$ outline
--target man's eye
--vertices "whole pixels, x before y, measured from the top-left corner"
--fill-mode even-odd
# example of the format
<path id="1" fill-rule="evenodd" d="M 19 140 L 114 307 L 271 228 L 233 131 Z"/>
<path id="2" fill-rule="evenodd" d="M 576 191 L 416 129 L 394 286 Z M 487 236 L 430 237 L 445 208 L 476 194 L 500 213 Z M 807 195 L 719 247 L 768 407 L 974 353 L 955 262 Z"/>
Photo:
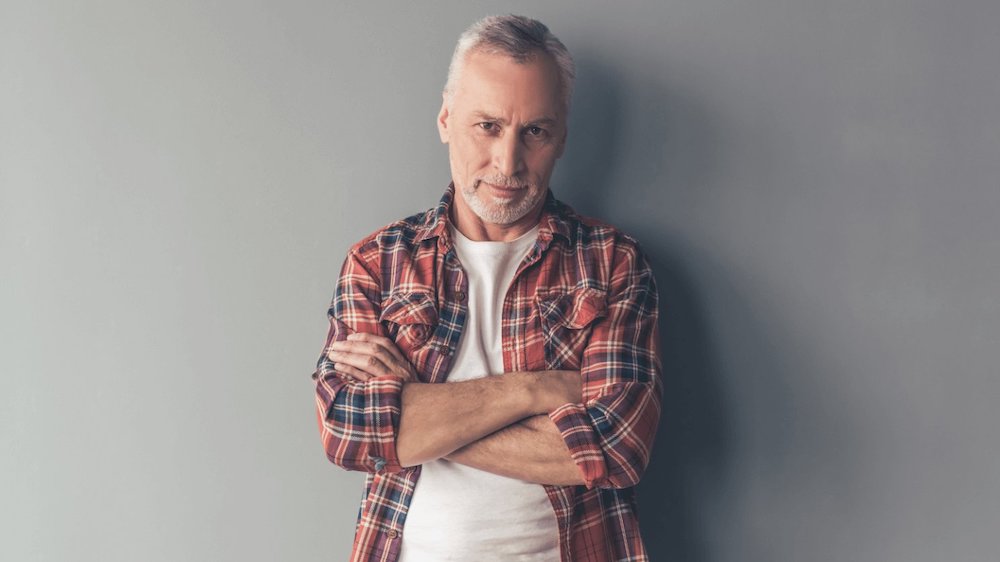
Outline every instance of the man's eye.
<path id="1" fill-rule="evenodd" d="M 532 126 L 527 129 L 527 133 L 531 136 L 535 137 L 539 137 L 544 136 L 545 130 L 540 127 Z"/>
<path id="2" fill-rule="evenodd" d="M 483 122 L 478 124 L 481 129 L 488 131 L 492 131 L 496 129 L 496 127 L 495 123 L 489 122 Z"/>

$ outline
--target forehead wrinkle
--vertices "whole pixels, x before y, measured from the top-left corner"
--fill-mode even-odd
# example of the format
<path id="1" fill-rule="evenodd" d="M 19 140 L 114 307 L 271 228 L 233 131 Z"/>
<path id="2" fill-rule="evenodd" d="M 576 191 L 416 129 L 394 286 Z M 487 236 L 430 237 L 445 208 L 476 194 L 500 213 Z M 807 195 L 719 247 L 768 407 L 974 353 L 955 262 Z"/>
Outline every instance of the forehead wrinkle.
<path id="1" fill-rule="evenodd" d="M 506 124 L 506 119 L 485 111 L 479 110 L 473 112 L 472 116 L 476 119 L 486 121 L 497 122 L 502 124 Z"/>
<path id="2" fill-rule="evenodd" d="M 507 125 L 509 123 L 506 119 L 485 111 L 473 111 L 473 117 L 478 120 L 496 122 L 503 125 Z M 521 123 L 521 126 L 542 125 L 553 125 L 559 123 L 556 117 L 547 115 L 543 115 L 535 119 L 530 119 Z"/>

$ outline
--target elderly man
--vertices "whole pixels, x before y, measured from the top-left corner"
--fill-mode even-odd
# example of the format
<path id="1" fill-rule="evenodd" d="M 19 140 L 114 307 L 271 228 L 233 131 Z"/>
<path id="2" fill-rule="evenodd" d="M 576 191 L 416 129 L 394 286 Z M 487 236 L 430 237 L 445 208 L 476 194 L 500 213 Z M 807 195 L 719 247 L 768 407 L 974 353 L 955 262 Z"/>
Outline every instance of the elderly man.
<path id="1" fill-rule="evenodd" d="M 314 375 L 321 437 L 329 459 L 343 468 L 367 472 L 351 559 L 358 561 L 438 562 L 446 560 L 635 561 L 648 559 L 639 532 L 633 488 L 647 466 L 659 416 L 661 385 L 657 345 L 657 295 L 650 267 L 634 240 L 612 227 L 578 215 L 554 198 L 547 185 L 564 148 L 574 71 L 570 54 L 543 24 L 522 16 L 486 17 L 461 35 L 452 59 L 437 124 L 442 141 L 448 145 L 452 180 L 438 206 L 382 228 L 350 248 L 329 309 L 330 332 Z"/>

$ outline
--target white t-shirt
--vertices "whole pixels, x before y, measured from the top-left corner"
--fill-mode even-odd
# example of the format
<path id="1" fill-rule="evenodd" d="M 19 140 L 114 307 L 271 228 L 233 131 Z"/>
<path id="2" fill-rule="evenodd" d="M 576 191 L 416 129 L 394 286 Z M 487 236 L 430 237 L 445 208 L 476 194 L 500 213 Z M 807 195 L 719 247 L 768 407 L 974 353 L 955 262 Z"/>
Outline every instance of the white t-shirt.
<path id="1" fill-rule="evenodd" d="M 423 464 L 404 525 L 400 562 L 489 561 L 526 561 L 549 562 L 559 560 L 558 529 L 554 511 L 542 485 L 496 475 L 446 460 L 437 460 Z M 504 298 L 518 267 L 536 241 L 538 226 L 511 242 L 480 242 L 470 240 L 452 227 L 451 232 L 457 255 L 468 277 L 468 316 L 448 380 L 453 381 L 472 379 L 504 373 L 501 349 L 501 317 Z"/>

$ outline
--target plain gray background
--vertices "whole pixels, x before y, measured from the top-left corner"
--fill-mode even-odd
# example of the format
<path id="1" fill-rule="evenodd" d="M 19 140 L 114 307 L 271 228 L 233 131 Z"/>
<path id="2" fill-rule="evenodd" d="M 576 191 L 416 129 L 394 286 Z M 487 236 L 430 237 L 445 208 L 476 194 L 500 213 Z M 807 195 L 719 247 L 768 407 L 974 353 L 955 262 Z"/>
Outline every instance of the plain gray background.
<path id="1" fill-rule="evenodd" d="M 319 444 L 310 376 L 326 335 L 325 311 L 347 246 L 384 223 L 434 205 L 448 180 L 447 156 L 434 128 L 447 62 L 459 32 L 488 13 L 520 12 L 544 20 L 577 56 L 579 77 L 569 146 L 552 185 L 560 198 L 637 236 L 653 260 L 661 291 L 666 397 L 655 457 L 640 490 L 644 533 L 655 561 L 997 561 L 1000 550 L 1000 412 L 1000 296 L 1000 56 L 1000 3 L 980 1 L 689 0 L 646 4 L 441 2 L 429 6 L 309 2 L 0 2 L 0 343 L 0 559 L 14 561 L 346 560 L 363 480 L 328 463 Z"/>

